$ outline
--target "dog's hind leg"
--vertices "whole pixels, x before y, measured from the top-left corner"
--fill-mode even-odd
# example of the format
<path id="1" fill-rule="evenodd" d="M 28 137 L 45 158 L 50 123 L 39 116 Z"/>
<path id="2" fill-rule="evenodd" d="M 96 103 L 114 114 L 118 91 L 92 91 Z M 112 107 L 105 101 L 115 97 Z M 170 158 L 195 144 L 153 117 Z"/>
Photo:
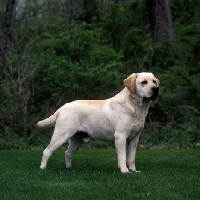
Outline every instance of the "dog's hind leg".
<path id="1" fill-rule="evenodd" d="M 70 168 L 72 165 L 71 166 L 72 160 L 72 158 L 75 152 L 80 148 L 83 143 L 83 139 L 77 136 L 74 136 L 72 137 L 68 140 L 69 144 L 68 148 L 65 152 L 65 156 L 66 168 Z"/>
<path id="2" fill-rule="evenodd" d="M 67 140 L 73 135 L 67 134 L 69 135 L 62 133 L 64 134 L 56 134 L 56 130 L 55 130 L 52 138 L 50 143 L 47 147 L 43 152 L 43 154 L 41 163 L 40 167 L 41 169 L 45 169 L 46 168 L 49 157 L 53 154 L 52 153 L 62 146 L 63 144 L 67 142 Z"/>

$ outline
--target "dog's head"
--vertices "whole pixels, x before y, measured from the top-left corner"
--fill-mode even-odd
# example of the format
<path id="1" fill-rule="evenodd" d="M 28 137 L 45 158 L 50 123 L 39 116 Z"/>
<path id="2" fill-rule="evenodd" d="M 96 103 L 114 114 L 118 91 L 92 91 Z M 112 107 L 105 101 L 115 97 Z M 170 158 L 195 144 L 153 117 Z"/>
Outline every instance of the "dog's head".
<path id="1" fill-rule="evenodd" d="M 154 99 L 158 96 L 159 90 L 159 86 L 160 82 L 152 73 L 148 73 L 144 72 L 143 73 L 131 74 L 128 78 L 124 80 L 124 84 L 132 94 L 136 94 L 138 96 L 143 98 L 144 99 Z"/>

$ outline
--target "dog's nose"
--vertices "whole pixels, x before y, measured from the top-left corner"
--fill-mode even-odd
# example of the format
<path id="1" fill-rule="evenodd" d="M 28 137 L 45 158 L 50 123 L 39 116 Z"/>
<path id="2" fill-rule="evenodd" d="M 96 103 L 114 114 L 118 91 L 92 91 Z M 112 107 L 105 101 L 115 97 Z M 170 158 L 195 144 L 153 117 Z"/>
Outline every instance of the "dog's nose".
<path id="1" fill-rule="evenodd" d="M 158 93 L 159 91 L 159 87 L 154 87 L 152 88 L 153 92 Z"/>
<path id="2" fill-rule="evenodd" d="M 159 87 L 152 87 L 152 97 L 157 97 L 159 92 Z"/>

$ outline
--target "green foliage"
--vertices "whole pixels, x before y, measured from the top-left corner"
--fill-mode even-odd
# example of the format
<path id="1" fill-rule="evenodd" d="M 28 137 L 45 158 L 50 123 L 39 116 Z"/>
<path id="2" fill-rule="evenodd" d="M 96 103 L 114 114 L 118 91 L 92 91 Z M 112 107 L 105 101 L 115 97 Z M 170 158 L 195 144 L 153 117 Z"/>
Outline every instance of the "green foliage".
<path id="1" fill-rule="evenodd" d="M 152 104 L 147 119 L 145 133 L 141 143 L 147 145 L 165 145 L 178 147 L 195 146 L 200 140 L 199 136 L 200 124 L 200 98 L 199 75 L 200 57 L 199 53 L 200 47 L 200 28 L 199 24 L 200 16 L 200 2 L 193 0 L 172 0 L 170 3 L 176 38 L 176 45 L 172 48 L 168 43 L 158 46 L 154 45 L 150 34 L 148 10 L 144 1 L 133 0 L 117 3 L 110 1 L 105 5 L 100 7 L 97 0 L 85 1 L 83 7 L 79 4 L 71 14 L 66 6 L 59 11 L 60 5 L 55 2 L 53 8 L 46 3 L 42 4 L 27 4 L 27 11 L 30 15 L 29 17 L 17 16 L 20 20 L 12 26 L 6 64 L 5 71 L 0 87 L 0 126 L 1 148 L 14 148 L 27 145 L 45 144 L 47 138 L 42 136 L 34 129 L 34 123 L 52 113 L 59 107 L 65 103 L 77 99 L 104 99 L 112 96 L 123 88 L 123 79 L 133 72 L 150 71 L 154 73 L 161 82 L 159 97 Z M 8 135 L 13 135 L 8 145 Z M 0 13 L 4 13 L 1 8 Z"/>
<path id="2" fill-rule="evenodd" d="M 139 145 L 139 147 L 146 148 L 199 148 L 199 143 L 196 142 L 200 140 L 200 132 L 198 126 L 194 123 L 191 122 L 179 124 L 174 122 L 174 124 L 169 124 L 165 125 L 164 123 L 162 124 L 154 123 L 150 126 L 146 127 L 142 134 L 140 138 Z"/>
<path id="3" fill-rule="evenodd" d="M 69 100 L 79 99 L 104 98 L 110 94 L 114 90 L 119 89 L 119 84 L 122 78 L 120 72 L 122 68 L 121 59 L 122 55 L 118 54 L 109 46 L 102 45 L 100 42 L 100 35 L 98 29 L 94 30 L 92 27 L 84 23 L 78 26 L 74 25 L 63 26 L 61 34 L 57 33 L 60 27 L 60 24 L 48 27 L 50 31 L 44 33 L 38 47 L 38 51 L 40 51 L 42 63 L 40 68 L 37 70 L 38 84 L 41 87 L 36 89 L 41 91 L 38 96 L 41 104 L 45 104 L 48 95 L 53 97 L 54 105 L 60 98 L 60 94 L 62 95 L 62 99 Z M 40 79 L 38 78 L 42 75 L 40 74 L 46 74 Z M 49 87 L 46 87 L 47 83 Z"/>
<path id="4" fill-rule="evenodd" d="M 25 136 L 25 133 L 23 137 L 16 134 L 16 132 L 12 132 L 14 131 L 10 128 L 6 126 L 4 129 L 4 134 L 3 138 L 0 139 L 0 150 L 5 149 L 30 149 L 30 146 L 28 144 L 28 139 L 26 135 Z"/>

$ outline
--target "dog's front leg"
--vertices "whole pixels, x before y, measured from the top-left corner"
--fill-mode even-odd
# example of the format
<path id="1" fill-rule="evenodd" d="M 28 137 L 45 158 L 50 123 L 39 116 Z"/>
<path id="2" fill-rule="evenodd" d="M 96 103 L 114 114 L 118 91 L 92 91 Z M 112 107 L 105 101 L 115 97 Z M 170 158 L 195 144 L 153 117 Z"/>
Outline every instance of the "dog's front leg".
<path id="1" fill-rule="evenodd" d="M 120 169 L 122 173 L 126 173 L 129 172 L 129 171 L 126 165 L 126 137 L 124 137 L 124 134 L 120 133 L 122 134 L 115 133 L 115 144 L 118 160 L 118 166 Z"/>
<path id="2" fill-rule="evenodd" d="M 137 146 L 139 139 L 139 138 L 141 131 L 138 134 L 128 142 L 128 167 L 130 171 L 139 172 L 141 171 L 136 171 L 135 162 L 135 158 Z"/>

